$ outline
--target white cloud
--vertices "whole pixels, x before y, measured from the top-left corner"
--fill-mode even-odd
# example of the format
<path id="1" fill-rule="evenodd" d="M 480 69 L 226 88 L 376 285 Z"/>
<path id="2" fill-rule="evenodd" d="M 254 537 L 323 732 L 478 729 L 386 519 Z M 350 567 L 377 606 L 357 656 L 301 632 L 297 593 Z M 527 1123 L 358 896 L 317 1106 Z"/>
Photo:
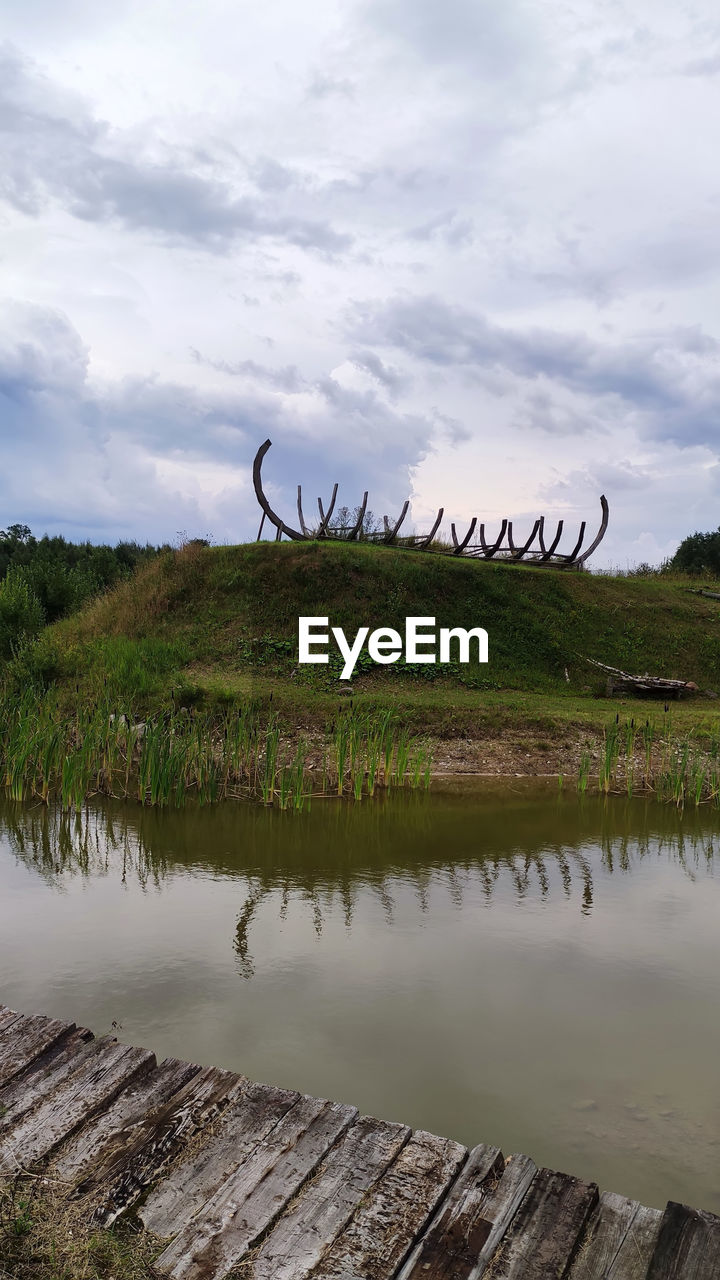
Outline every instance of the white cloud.
<path id="1" fill-rule="evenodd" d="M 8 44 L 0 55 L 0 209 L 4 278 L 22 307 L 0 316 L 4 480 L 4 505 L 13 517 L 41 526 L 166 537 L 216 516 L 215 536 L 252 537 L 257 519 L 247 471 L 256 445 L 269 434 L 277 443 L 266 465 L 289 512 L 297 481 L 325 493 L 337 477 L 350 504 L 368 487 L 376 509 L 396 509 L 412 487 L 418 520 L 441 503 L 460 520 L 485 512 L 528 518 L 548 503 L 590 521 L 602 486 L 611 502 L 610 548 L 616 563 L 718 521 L 720 178 L 717 171 L 720 23 L 709 0 L 680 8 L 666 0 L 561 3 L 409 0 L 316 0 L 302 8 L 285 0 L 239 13 L 225 0 L 183 7 L 166 0 L 126 0 L 109 8 L 79 0 L 29 0 L 25 6 L 0 2 Z"/>

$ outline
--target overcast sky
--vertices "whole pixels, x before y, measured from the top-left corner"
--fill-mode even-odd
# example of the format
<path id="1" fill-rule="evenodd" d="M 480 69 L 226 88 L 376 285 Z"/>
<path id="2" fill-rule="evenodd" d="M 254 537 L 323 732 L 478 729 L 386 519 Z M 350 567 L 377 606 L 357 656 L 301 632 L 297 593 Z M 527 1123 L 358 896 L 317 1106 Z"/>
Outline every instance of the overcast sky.
<path id="1" fill-rule="evenodd" d="M 267 484 L 291 524 L 300 480 L 311 512 L 336 478 L 350 507 L 369 489 L 372 509 L 392 515 L 411 496 L 413 524 L 421 531 L 440 504 L 455 519 L 516 517 L 520 531 L 535 514 L 565 519 L 568 544 L 583 517 L 595 528 L 602 491 L 610 501 L 611 526 L 595 565 L 660 561 L 686 533 L 720 526 L 720 11 L 712 0 L 273 0 L 261 5 L 225 0 L 0 0 L 0 429 L 3 439 L 0 521 L 86 538 L 173 540 L 179 532 L 233 542 L 255 536 L 259 516 L 249 480 L 253 452 L 268 435 Z"/>

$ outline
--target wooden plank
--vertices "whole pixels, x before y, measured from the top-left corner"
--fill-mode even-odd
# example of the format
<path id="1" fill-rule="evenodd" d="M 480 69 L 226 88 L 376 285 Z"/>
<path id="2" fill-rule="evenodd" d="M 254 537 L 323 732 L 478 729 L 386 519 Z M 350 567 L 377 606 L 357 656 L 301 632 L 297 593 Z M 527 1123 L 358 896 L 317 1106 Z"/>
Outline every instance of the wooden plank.
<path id="1" fill-rule="evenodd" d="M 357 1276 L 365 1280 L 391 1280 L 407 1256 L 417 1238 L 466 1159 L 467 1151 L 461 1144 L 417 1130 L 387 1173 L 368 1194 L 346 1228 L 322 1258 L 312 1276 L 318 1280 L 343 1280 Z"/>
<path id="2" fill-rule="evenodd" d="M 457 1180 L 402 1268 L 397 1280 L 473 1280 L 481 1275 L 498 1242 L 518 1208 L 537 1170 L 535 1164 L 525 1156 L 514 1156 L 505 1162 L 498 1148 L 484 1145 L 475 1147 Z"/>
<path id="3" fill-rule="evenodd" d="M 193 1156 L 175 1166 L 150 1194 L 137 1214 L 146 1228 L 161 1238 L 168 1238 L 177 1234 L 240 1166 L 254 1148 L 262 1142 L 281 1119 L 301 1098 L 297 1092 L 254 1083 L 246 1087 L 240 1099 L 226 1110 L 213 1134 Z"/>
<path id="4" fill-rule="evenodd" d="M 668 1202 L 662 1218 L 657 1241 L 647 1275 L 647 1280 L 717 1280 L 720 1276 L 720 1218 L 712 1214 L 691 1208 L 675 1202 Z"/>
<path id="5" fill-rule="evenodd" d="M 75 1029 L 75 1024 L 63 1022 L 45 1017 L 30 1017 L 23 1015 L 12 1023 L 7 1034 L 0 1042 L 0 1088 L 7 1084 L 27 1066 Z"/>
<path id="6" fill-rule="evenodd" d="M 588 1225 L 586 1235 L 580 1246 L 570 1272 L 570 1280 L 644 1280 L 658 1233 L 662 1214 L 660 1210 L 646 1209 L 637 1202 L 613 1193 L 603 1193 Z"/>
<path id="7" fill-rule="evenodd" d="M 625 1239 L 608 1274 L 608 1280 L 646 1280 L 649 1264 L 658 1239 L 663 1215 L 661 1210 L 639 1206 Z"/>
<path id="8" fill-rule="evenodd" d="M 333 1144 L 355 1119 L 357 1112 L 353 1107 L 303 1096 L 203 1208 L 202 1212 L 168 1247 L 154 1263 L 155 1271 L 178 1280 L 219 1280 L 248 1253 L 316 1169 Z"/>
<path id="9" fill-rule="evenodd" d="M 500 1242 L 490 1262 L 489 1270 L 493 1280 L 564 1280 L 584 1235 L 586 1225 L 598 1202 L 598 1189 L 596 1185 L 547 1169 L 540 1169 L 536 1175 L 507 1232 Z"/>
<path id="10" fill-rule="evenodd" d="M 217 1068 L 205 1068 L 196 1075 L 156 1113 L 139 1125 L 130 1143 L 120 1143 L 120 1148 L 108 1152 L 105 1159 L 77 1189 L 78 1194 L 95 1195 L 99 1188 L 101 1194 L 93 1212 L 93 1221 L 108 1226 L 145 1192 L 171 1160 L 186 1147 L 195 1135 L 214 1121 L 227 1105 L 237 1097 L 246 1081 L 236 1074 Z"/>
<path id="11" fill-rule="evenodd" d="M 388 1168 L 410 1136 L 410 1129 L 400 1124 L 389 1124 L 370 1117 L 361 1117 L 348 1131 L 326 1159 L 312 1182 L 302 1189 L 297 1200 L 282 1216 L 253 1259 L 252 1268 L 253 1280 L 301 1280 L 310 1275 L 323 1253 L 335 1240 L 368 1190 Z"/>
<path id="12" fill-rule="evenodd" d="M 3 1132 L 0 1148 L 0 1166 L 10 1170 L 27 1167 L 49 1155 L 61 1142 L 71 1136 L 79 1126 L 114 1100 L 118 1093 L 138 1076 L 155 1066 L 155 1057 L 151 1052 L 111 1042 L 99 1052 L 84 1060 L 83 1065 L 59 1084 L 29 1112 Z"/>
<path id="13" fill-rule="evenodd" d="M 3 1037 L 6 1031 L 13 1022 L 17 1020 L 20 1016 L 17 1012 L 3 1005 L 0 1005 L 0 1039 Z"/>
<path id="14" fill-rule="evenodd" d="M 107 1109 L 91 1118 L 61 1150 L 53 1162 L 53 1175 L 71 1185 L 76 1185 L 92 1166 L 96 1176 L 107 1163 L 108 1154 L 132 1143 L 135 1134 L 143 1122 L 185 1085 L 200 1070 L 199 1066 L 169 1058 L 126 1088 Z"/>
<path id="15" fill-rule="evenodd" d="M 35 1060 L 0 1091 L 0 1141 L 3 1132 L 29 1111 L 61 1081 L 78 1069 L 85 1058 L 100 1051 L 106 1044 L 115 1043 L 111 1037 L 95 1041 L 90 1030 L 79 1028 Z"/>
<path id="16" fill-rule="evenodd" d="M 486 1243 L 481 1249 L 476 1263 L 470 1273 L 469 1280 L 478 1280 L 488 1272 L 489 1266 L 498 1245 L 505 1235 L 519 1208 L 526 1196 L 538 1171 L 534 1162 L 529 1158 L 520 1154 L 515 1154 L 506 1161 L 506 1168 L 500 1181 L 494 1189 L 489 1191 L 484 1208 L 484 1215 L 493 1223 Z"/>

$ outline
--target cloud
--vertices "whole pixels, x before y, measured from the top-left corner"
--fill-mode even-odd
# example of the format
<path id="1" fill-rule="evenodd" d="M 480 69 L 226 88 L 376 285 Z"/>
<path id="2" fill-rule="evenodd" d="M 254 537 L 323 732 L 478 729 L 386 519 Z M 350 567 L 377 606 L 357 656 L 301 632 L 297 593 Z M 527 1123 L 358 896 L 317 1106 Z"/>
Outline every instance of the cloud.
<path id="1" fill-rule="evenodd" d="M 218 249 L 235 240 L 269 239 L 330 255 L 348 250 L 353 238 L 332 228 L 325 220 L 302 217 L 268 204 L 269 194 L 285 192 L 297 179 L 283 166 L 266 158 L 250 164 L 248 173 L 261 194 L 237 192 L 228 180 L 192 171 L 191 157 L 156 145 L 157 156 L 139 154 L 136 136 L 124 136 L 94 117 L 79 97 L 57 88 L 28 61 L 6 45 L 0 52 L 0 135 L 5 160 L 0 171 L 0 194 L 15 210 L 37 218 L 54 202 L 76 218 L 91 222 L 118 222 L 127 228 L 152 232 L 170 241 L 186 241 Z"/>
<path id="2" fill-rule="evenodd" d="M 498 325 L 483 315 L 433 297 L 403 296 L 386 301 L 354 304 L 347 327 L 351 337 L 402 350 L 420 363 L 465 370 L 500 394 L 516 389 L 513 379 L 525 384 L 539 381 L 590 400 L 592 409 L 586 429 L 596 428 L 599 420 L 624 416 L 654 438 L 689 444 L 712 442 L 720 446 L 720 343 L 697 325 L 637 333 L 618 342 L 604 341 L 579 331 L 569 332 L 540 328 L 514 328 Z M 527 404 L 529 425 L 557 432 L 563 419 L 555 413 L 552 395 L 547 389 L 542 393 L 532 392 Z M 565 430 L 577 432 L 580 416 L 572 414 L 567 417 Z"/>
<path id="3" fill-rule="evenodd" d="M 394 367 L 386 364 L 373 351 L 355 352 L 351 357 L 351 361 L 357 368 L 366 372 L 382 386 L 383 386 L 391 398 L 395 398 L 408 387 L 410 379 Z"/>
<path id="4" fill-rule="evenodd" d="M 134 537 L 167 540 L 180 529 L 212 533 L 218 541 L 252 538 L 258 513 L 251 481 L 251 464 L 257 448 L 269 435 L 276 445 L 266 465 L 267 484 L 280 510 L 292 519 L 297 482 L 302 482 L 307 493 L 327 495 L 336 479 L 348 504 L 361 500 L 358 489 L 370 488 L 376 507 L 393 511 L 411 491 L 409 463 L 426 455 L 435 430 L 433 415 L 398 413 L 372 391 L 347 387 L 329 374 L 310 381 L 296 371 L 274 372 L 250 361 L 226 368 L 221 360 L 205 362 L 228 377 L 228 390 L 217 386 L 205 390 L 152 377 L 99 381 L 90 376 L 86 346 L 62 312 L 15 303 L 0 312 L 0 418 L 5 455 L 11 444 L 14 462 L 0 477 L 0 499 L 7 523 L 18 519 L 40 530 L 59 527 L 85 536 Z M 243 374 L 242 389 L 233 384 Z"/>
<path id="5" fill-rule="evenodd" d="M 287 366 L 283 368 L 273 368 L 251 360 L 232 361 L 210 359 L 201 355 L 197 350 L 191 348 L 191 354 L 196 361 L 231 377 L 242 377 L 263 384 L 272 390 L 290 393 L 306 389 L 308 384 L 295 366 Z"/>

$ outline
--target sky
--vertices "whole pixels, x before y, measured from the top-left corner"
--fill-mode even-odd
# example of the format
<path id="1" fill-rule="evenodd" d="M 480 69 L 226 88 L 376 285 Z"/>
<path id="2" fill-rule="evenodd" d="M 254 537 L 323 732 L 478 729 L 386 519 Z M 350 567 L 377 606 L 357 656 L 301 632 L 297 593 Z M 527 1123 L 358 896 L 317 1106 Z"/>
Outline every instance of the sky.
<path id="1" fill-rule="evenodd" d="M 94 541 L 210 539 L 219 544 L 255 538 L 260 517 L 250 479 L 254 451 L 270 437 L 264 472 L 275 507 L 294 525 L 297 483 L 302 482 L 307 518 L 338 480 L 340 501 L 354 508 L 367 488 L 372 511 L 394 517 L 410 497 L 408 528 L 428 529 L 440 505 L 461 530 L 477 515 L 491 532 L 509 515 L 519 536 L 540 515 L 564 521 L 568 551 L 580 520 L 599 523 L 601 492 L 610 503 L 610 530 L 592 562 L 597 568 L 661 562 L 688 533 L 720 526 L 720 12 L 711 0 L 481 0 L 269 0 L 263 5 L 215 0 L 0 0 L 0 522 Z"/>

